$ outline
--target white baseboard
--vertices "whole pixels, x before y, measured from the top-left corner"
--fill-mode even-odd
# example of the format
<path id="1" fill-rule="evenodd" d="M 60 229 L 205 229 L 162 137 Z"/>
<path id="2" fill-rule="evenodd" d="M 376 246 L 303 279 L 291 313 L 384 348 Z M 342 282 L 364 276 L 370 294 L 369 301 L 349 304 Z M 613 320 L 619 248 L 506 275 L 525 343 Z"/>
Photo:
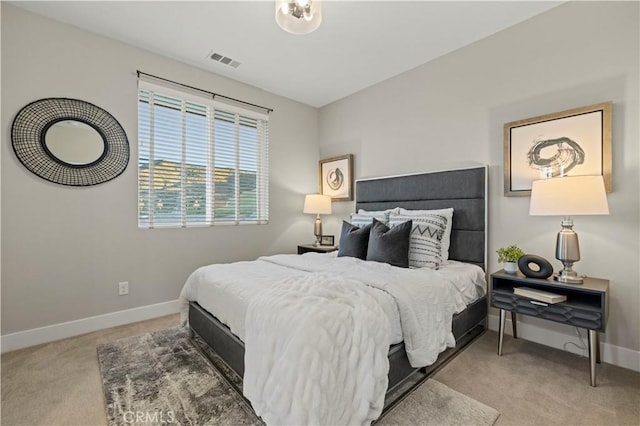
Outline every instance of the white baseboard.
<path id="1" fill-rule="evenodd" d="M 179 302 L 177 298 L 171 301 L 129 309 L 72 321 L 13 333 L 1 336 L 0 349 L 2 353 L 23 348 L 79 335 L 99 330 L 168 315 L 179 312 Z"/>
<path id="2" fill-rule="evenodd" d="M 523 339 L 584 356 L 588 356 L 587 350 L 582 350 L 574 345 L 582 345 L 576 334 L 566 334 L 553 330 L 545 329 L 535 325 L 523 323 L 518 320 L 517 327 L 518 337 Z M 606 343 L 600 341 L 601 359 L 603 362 L 640 372 L 640 352 Z M 498 331 L 499 317 L 494 315 L 489 315 L 489 329 Z M 512 335 L 511 315 L 507 315 L 505 330 L 506 334 Z M 582 336 L 586 347 L 588 337 L 587 333 L 583 331 Z"/>

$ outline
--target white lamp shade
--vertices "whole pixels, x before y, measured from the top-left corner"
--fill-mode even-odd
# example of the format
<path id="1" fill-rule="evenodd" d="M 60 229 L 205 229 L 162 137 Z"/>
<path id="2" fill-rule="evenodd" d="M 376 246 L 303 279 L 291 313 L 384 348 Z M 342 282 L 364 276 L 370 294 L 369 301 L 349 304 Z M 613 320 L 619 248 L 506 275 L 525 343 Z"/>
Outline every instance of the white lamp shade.
<path id="1" fill-rule="evenodd" d="M 314 31 L 320 26 L 322 19 L 322 0 L 275 0 L 276 7 L 275 16 L 277 24 L 284 30 L 293 34 L 306 34 Z"/>
<path id="2" fill-rule="evenodd" d="M 546 215 L 563 216 L 586 215 L 607 215 L 609 212 L 604 183 L 603 176 L 565 176 L 534 181 L 532 185 L 529 215 Z"/>
<path id="3" fill-rule="evenodd" d="M 332 214 L 332 209 L 331 199 L 329 196 L 318 194 L 311 194 L 305 196 L 303 212 L 311 214 Z"/>

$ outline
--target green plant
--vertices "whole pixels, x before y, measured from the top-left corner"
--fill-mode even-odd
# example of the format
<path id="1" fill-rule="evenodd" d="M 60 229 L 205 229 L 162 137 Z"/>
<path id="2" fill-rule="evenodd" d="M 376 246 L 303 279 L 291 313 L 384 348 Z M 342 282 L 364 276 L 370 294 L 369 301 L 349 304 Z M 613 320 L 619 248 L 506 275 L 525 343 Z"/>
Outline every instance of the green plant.
<path id="1" fill-rule="evenodd" d="M 517 262 L 519 258 L 526 254 L 522 250 L 515 245 L 510 246 L 505 248 L 501 248 L 497 250 L 498 258 L 498 262 L 502 263 L 505 262 Z"/>

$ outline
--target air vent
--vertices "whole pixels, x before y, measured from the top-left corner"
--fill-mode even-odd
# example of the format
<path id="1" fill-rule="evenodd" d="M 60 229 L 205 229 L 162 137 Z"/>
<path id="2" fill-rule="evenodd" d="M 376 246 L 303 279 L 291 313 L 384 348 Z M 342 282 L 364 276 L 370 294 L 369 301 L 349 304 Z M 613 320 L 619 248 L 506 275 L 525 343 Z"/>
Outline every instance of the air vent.
<path id="1" fill-rule="evenodd" d="M 230 58 L 215 52 L 211 52 L 207 55 L 211 60 L 230 66 L 234 68 L 238 68 L 241 64 L 241 63 Z"/>

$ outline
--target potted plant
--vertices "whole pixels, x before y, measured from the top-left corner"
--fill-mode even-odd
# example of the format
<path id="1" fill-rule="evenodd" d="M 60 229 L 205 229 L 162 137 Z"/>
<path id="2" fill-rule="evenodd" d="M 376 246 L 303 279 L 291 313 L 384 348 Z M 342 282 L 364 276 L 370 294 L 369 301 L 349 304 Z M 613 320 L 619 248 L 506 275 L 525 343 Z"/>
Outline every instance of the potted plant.
<path id="1" fill-rule="evenodd" d="M 498 257 L 498 261 L 504 264 L 504 271 L 508 273 L 517 273 L 517 260 L 525 254 L 522 250 L 515 245 L 512 245 L 505 248 L 501 248 L 497 250 Z"/>

